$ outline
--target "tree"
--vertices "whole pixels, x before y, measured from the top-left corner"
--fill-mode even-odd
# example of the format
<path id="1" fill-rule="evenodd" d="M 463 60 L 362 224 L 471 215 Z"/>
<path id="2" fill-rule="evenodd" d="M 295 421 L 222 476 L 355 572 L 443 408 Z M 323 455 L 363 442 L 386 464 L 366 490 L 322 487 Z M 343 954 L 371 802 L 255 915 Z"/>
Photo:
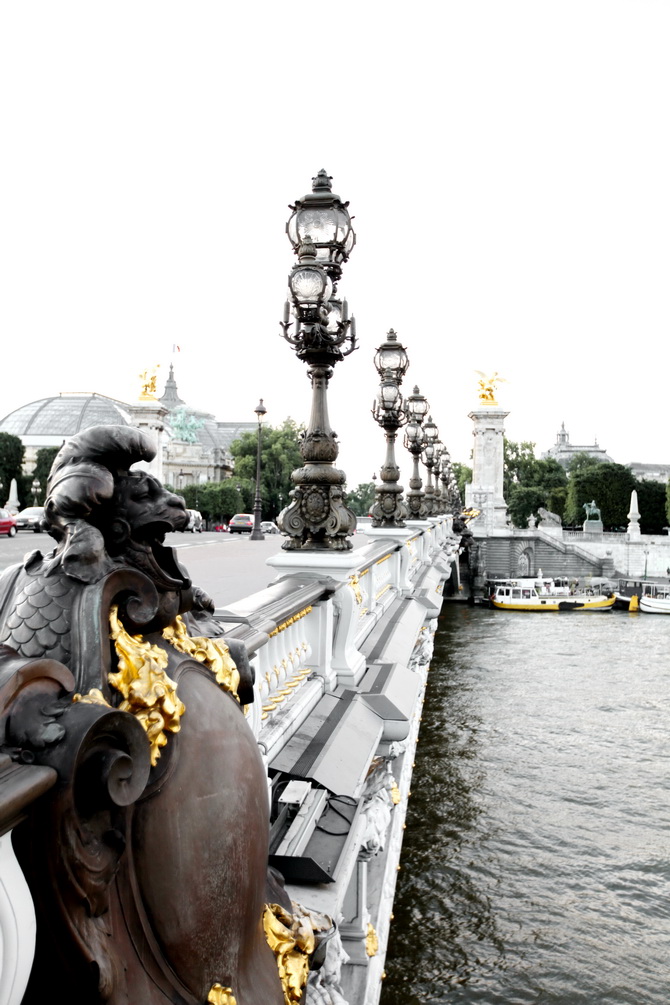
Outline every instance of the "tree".
<path id="1" fill-rule="evenodd" d="M 22 496 L 26 495 L 23 484 L 22 469 L 24 457 L 24 447 L 20 437 L 0 431 L 0 480 L 3 485 L 2 493 L 3 501 L 8 499 L 12 479 L 16 479 Z"/>
<path id="2" fill-rule="evenodd" d="M 452 462 L 452 470 L 457 483 L 458 489 L 462 500 L 465 500 L 465 485 L 472 483 L 472 468 L 458 462 Z"/>
<path id="3" fill-rule="evenodd" d="M 534 444 L 529 441 L 518 443 L 504 439 L 504 497 L 508 505 L 508 511 L 513 524 L 518 527 L 527 527 L 528 518 L 542 508 L 555 513 L 562 517 L 567 489 L 567 475 L 561 464 L 555 458 L 537 459 L 534 454 Z"/>
<path id="4" fill-rule="evenodd" d="M 300 450 L 301 436 L 304 427 L 297 425 L 294 420 L 287 418 L 280 427 L 264 426 L 261 435 L 261 490 L 262 514 L 264 519 L 273 519 L 289 501 L 289 494 L 293 487 L 291 472 L 304 464 Z M 235 460 L 235 471 L 231 481 L 247 483 L 253 486 L 248 509 L 252 509 L 255 490 L 257 447 L 257 432 L 247 432 L 231 444 L 231 451 Z"/>
<path id="5" fill-rule="evenodd" d="M 539 508 L 545 506 L 546 494 L 541 488 L 514 485 L 508 505 L 509 516 L 514 526 L 519 528 L 527 526 L 530 516 L 536 513 Z"/>
<path id="6" fill-rule="evenodd" d="M 516 484 L 527 485 L 533 483 L 532 471 L 534 466 L 537 462 L 534 453 L 535 444 L 529 441 L 525 441 L 518 443 L 504 438 L 503 443 L 504 453 L 503 496 L 509 502 L 512 486 Z"/>
<path id="7" fill-rule="evenodd" d="M 581 464 L 571 471 L 566 502 L 565 519 L 568 524 L 582 524 L 585 518 L 584 504 L 594 500 L 600 510 L 604 527 L 611 530 L 626 526 L 632 490 L 636 488 L 636 482 L 629 468 L 618 464 L 606 462 L 596 462 L 592 464 Z"/>
<path id="8" fill-rule="evenodd" d="M 250 511 L 249 502 L 253 494 L 254 488 L 247 482 L 243 483 L 235 478 L 231 478 L 221 482 L 211 482 L 186 486 L 180 493 L 184 498 L 188 508 L 198 510 L 209 524 L 214 525 L 227 522 L 234 513 Z"/>
<path id="9" fill-rule="evenodd" d="M 372 481 L 367 483 L 360 483 L 357 487 L 346 494 L 346 505 L 358 516 L 368 516 L 374 502 L 375 494 L 375 485 Z"/>
<path id="10" fill-rule="evenodd" d="M 56 456 L 61 448 L 55 447 L 40 448 L 37 452 L 35 467 L 32 476 L 33 479 L 37 479 L 41 485 L 42 492 L 44 492 L 50 471 Z"/>
<path id="11" fill-rule="evenodd" d="M 635 485 L 638 498 L 638 507 L 640 514 L 640 529 L 643 534 L 650 534 L 659 535 L 663 533 L 664 528 L 667 524 L 665 503 L 666 499 L 666 486 L 658 482 L 642 480 L 636 480 Z"/>

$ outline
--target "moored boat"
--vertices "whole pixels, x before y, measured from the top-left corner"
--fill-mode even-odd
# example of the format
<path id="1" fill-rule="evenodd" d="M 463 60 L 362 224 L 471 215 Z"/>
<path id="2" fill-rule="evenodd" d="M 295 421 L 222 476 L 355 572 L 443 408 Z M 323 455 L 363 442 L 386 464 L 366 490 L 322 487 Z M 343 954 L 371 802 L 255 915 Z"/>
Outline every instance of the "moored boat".
<path id="1" fill-rule="evenodd" d="M 597 592 L 570 593 L 565 582 L 556 583 L 552 580 L 537 578 L 500 581 L 493 584 L 494 588 L 489 598 L 491 607 L 499 610 L 522 611 L 604 611 L 611 610 L 615 602 L 615 594 L 607 595 Z"/>
<path id="2" fill-rule="evenodd" d="M 645 613 L 660 614 L 670 614 L 670 588 L 657 586 L 641 594 L 639 602 L 639 610 Z"/>

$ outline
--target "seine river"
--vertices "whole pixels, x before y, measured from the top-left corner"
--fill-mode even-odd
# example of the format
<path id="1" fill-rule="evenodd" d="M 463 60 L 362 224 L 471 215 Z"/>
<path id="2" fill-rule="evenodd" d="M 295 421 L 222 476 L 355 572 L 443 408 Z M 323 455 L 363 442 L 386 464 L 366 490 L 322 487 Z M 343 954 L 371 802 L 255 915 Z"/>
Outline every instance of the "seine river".
<path id="1" fill-rule="evenodd" d="M 670 993 L 670 618 L 619 612 L 534 615 L 451 606 L 440 619 L 417 754 L 381 1005 L 472 1005 L 669 1005 Z"/>

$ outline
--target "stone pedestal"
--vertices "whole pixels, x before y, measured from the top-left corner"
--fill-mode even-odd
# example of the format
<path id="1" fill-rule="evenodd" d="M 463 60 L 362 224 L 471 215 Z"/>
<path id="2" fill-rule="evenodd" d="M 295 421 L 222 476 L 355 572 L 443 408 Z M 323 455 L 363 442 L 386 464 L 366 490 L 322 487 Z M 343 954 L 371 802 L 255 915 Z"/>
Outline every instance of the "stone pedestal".
<path id="1" fill-rule="evenodd" d="M 602 520 L 597 520 L 586 519 L 583 524 L 583 531 L 585 534 L 596 535 L 602 535 L 604 530 Z"/>
<path id="2" fill-rule="evenodd" d="M 507 527 L 507 506 L 503 496 L 504 456 L 503 442 L 504 432 L 504 421 L 509 413 L 500 409 L 498 405 L 484 406 L 468 414 L 474 424 L 473 474 L 472 483 L 466 487 L 466 507 L 473 507 L 482 510 L 487 531 Z"/>
<path id="3" fill-rule="evenodd" d="M 163 450 L 164 420 L 168 413 L 168 409 L 156 399 L 149 401 L 142 401 L 130 406 L 133 425 L 148 433 L 156 448 L 156 455 L 152 462 L 139 462 L 136 467 L 148 471 L 163 483 Z"/>

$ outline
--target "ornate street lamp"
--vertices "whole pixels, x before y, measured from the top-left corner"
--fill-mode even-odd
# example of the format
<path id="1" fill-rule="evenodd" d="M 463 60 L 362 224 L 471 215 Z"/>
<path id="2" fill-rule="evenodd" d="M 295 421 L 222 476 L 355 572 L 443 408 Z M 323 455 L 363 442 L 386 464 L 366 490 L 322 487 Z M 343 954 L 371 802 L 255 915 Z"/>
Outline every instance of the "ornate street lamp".
<path id="1" fill-rule="evenodd" d="M 331 185 L 332 178 L 322 169 L 313 180 L 312 191 L 290 207 L 293 213 L 286 225 L 286 231 L 295 253 L 300 257 L 300 247 L 307 239 L 314 245 L 316 258 L 334 284 L 341 278 L 342 264 L 347 260 L 356 240 L 347 208 L 349 203 L 344 203 L 332 192 Z"/>
<path id="2" fill-rule="evenodd" d="M 440 473 L 442 456 L 446 448 L 439 439 L 435 444 L 435 459 L 433 485 L 434 490 L 435 510 L 435 515 L 441 515 L 444 511 L 444 502 L 442 495 L 440 481 Z"/>
<path id="3" fill-rule="evenodd" d="M 263 404 L 263 399 L 260 400 L 254 411 L 257 417 L 258 427 L 256 477 L 256 481 L 254 505 L 254 525 L 250 536 L 250 540 L 264 540 L 264 535 L 261 530 L 261 499 L 260 488 L 261 466 L 261 446 L 262 424 L 263 419 L 267 412 Z"/>
<path id="4" fill-rule="evenodd" d="M 409 514 L 412 519 L 425 519 L 428 513 L 425 501 L 425 495 L 422 489 L 422 480 L 419 473 L 419 461 L 425 442 L 422 424 L 429 408 L 428 400 L 420 393 L 418 386 L 415 386 L 412 394 L 405 399 L 405 410 L 407 417 L 407 423 L 405 431 L 404 444 L 412 455 L 413 461 L 413 471 L 409 483 L 410 489 L 407 495 L 407 503 L 409 510 Z"/>
<path id="5" fill-rule="evenodd" d="M 372 410 L 373 417 L 385 431 L 387 449 L 385 461 L 380 470 L 381 483 L 375 486 L 375 500 L 372 510 L 372 526 L 377 527 L 404 527 L 408 509 L 402 498 L 403 487 L 398 484 L 399 470 L 395 457 L 395 442 L 398 430 L 407 420 L 399 386 L 409 365 L 409 360 L 405 349 L 398 341 L 396 332 L 392 328 L 388 333 L 387 340 L 378 348 L 374 360 L 375 366 L 381 378 L 380 390 Z"/>
<path id="6" fill-rule="evenodd" d="M 436 512 L 434 490 L 432 474 L 436 461 L 436 445 L 439 439 L 439 431 L 437 426 L 429 415 L 427 420 L 423 422 L 424 444 L 422 455 L 422 459 L 427 471 L 427 481 L 425 491 L 425 502 L 428 516 L 434 516 Z"/>
<path id="7" fill-rule="evenodd" d="M 33 479 L 31 487 L 33 496 L 33 505 L 36 506 L 38 497 L 41 490 L 41 486 L 39 481 L 36 477 L 35 479 Z"/>
<path id="8" fill-rule="evenodd" d="M 289 275 L 289 299 L 285 304 L 282 335 L 308 367 L 312 388 L 312 405 L 309 424 L 300 447 L 305 464 L 291 474 L 294 484 L 289 505 L 280 513 L 277 522 L 288 539 L 282 547 L 286 550 L 349 550 L 353 546 L 350 537 L 356 526 L 356 515 L 345 505 L 343 489 L 346 474 L 334 466 L 339 450 L 335 433 L 330 428 L 327 406 L 327 389 L 334 365 L 357 348 L 354 318 L 349 319 L 346 300 L 337 300 L 336 285 L 355 240 L 347 205 L 331 192 L 330 177 L 322 170 L 313 180 L 313 192 L 295 203 L 293 214 L 287 225 L 287 233 L 299 260 Z"/>

